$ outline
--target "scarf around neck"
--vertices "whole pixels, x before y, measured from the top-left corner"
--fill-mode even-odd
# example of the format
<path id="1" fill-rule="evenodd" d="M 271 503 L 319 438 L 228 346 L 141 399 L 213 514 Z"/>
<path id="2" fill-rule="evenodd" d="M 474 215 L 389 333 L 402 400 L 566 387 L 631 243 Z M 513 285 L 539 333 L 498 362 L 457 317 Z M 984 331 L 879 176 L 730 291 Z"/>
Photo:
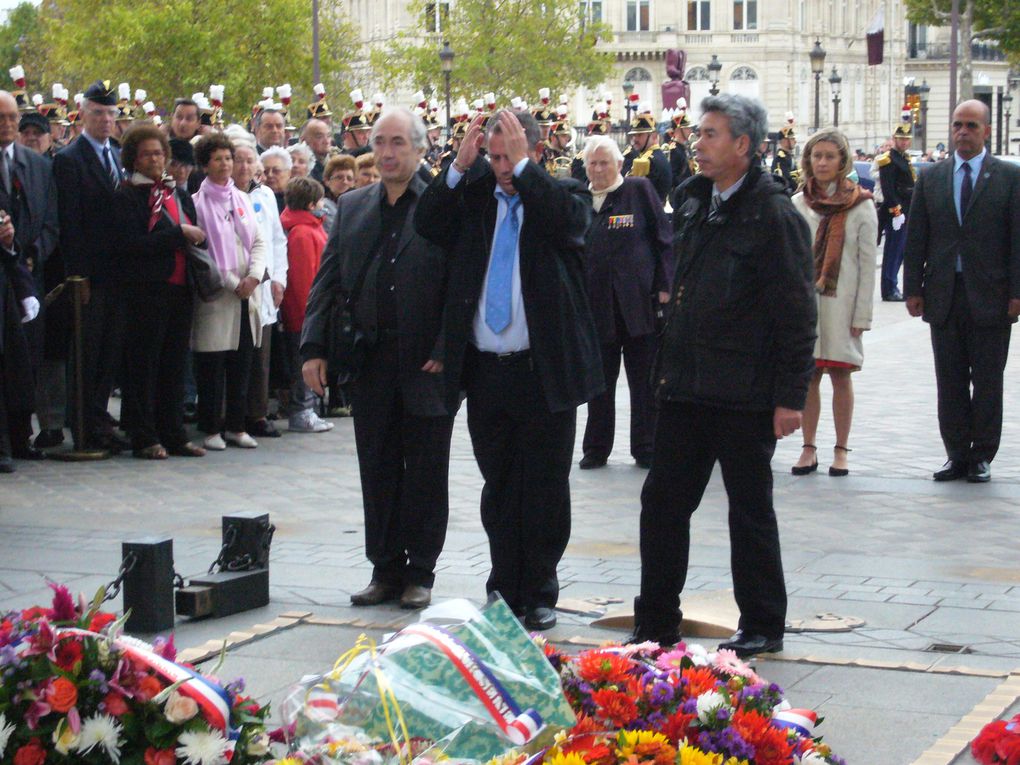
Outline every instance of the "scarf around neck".
<path id="1" fill-rule="evenodd" d="M 140 187 L 151 186 L 147 197 L 149 212 L 148 231 L 152 231 L 155 227 L 173 195 L 176 185 L 172 178 L 165 174 L 158 181 L 154 181 L 150 178 L 138 172 L 134 172 L 127 183 L 133 186 Z"/>
<path id="2" fill-rule="evenodd" d="M 835 297 L 845 237 L 846 221 L 850 210 L 861 202 L 872 199 L 872 194 L 847 178 L 842 179 L 834 184 L 833 192 L 829 196 L 816 179 L 811 176 L 805 185 L 803 192 L 807 206 L 821 217 L 813 245 L 815 287 L 817 292 L 824 296 Z"/>
<path id="3" fill-rule="evenodd" d="M 207 237 L 209 251 L 221 271 L 238 272 L 235 236 L 240 240 L 244 253 L 245 262 L 241 267 L 241 273 L 246 272 L 251 258 L 251 250 L 255 237 L 257 224 L 253 208 L 247 195 L 238 190 L 231 179 L 224 185 L 216 184 L 206 176 L 194 198 L 198 222 Z"/>
<path id="4" fill-rule="evenodd" d="M 598 191 L 591 189 L 590 183 L 588 188 L 592 191 L 593 207 L 596 213 L 600 212 L 602 206 L 608 194 L 620 188 L 623 184 L 624 179 L 623 176 L 618 174 L 617 179 L 605 189 Z"/>

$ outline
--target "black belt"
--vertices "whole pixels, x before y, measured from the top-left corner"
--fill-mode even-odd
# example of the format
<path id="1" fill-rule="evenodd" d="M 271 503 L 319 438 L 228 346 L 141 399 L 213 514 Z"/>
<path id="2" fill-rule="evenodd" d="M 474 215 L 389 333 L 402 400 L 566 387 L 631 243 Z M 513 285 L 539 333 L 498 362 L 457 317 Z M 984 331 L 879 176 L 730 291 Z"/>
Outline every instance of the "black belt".
<path id="1" fill-rule="evenodd" d="M 478 350 L 478 355 L 483 361 L 505 365 L 526 361 L 531 359 L 531 349 L 524 349 L 524 350 L 502 353 L 498 353 L 486 352 Z"/>

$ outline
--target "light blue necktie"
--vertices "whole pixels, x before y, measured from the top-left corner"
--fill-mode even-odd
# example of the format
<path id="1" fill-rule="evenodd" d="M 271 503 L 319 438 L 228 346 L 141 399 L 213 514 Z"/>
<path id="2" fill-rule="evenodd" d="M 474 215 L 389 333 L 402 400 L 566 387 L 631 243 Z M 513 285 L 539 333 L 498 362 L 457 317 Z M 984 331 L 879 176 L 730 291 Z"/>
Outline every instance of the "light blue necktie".
<path id="1" fill-rule="evenodd" d="M 501 333 L 511 322 L 512 281 L 514 262 L 517 247 L 519 228 L 517 217 L 517 209 L 521 203 L 519 195 L 511 196 L 498 189 L 497 196 L 507 204 L 507 211 L 496 233 L 492 253 L 487 282 L 485 323 L 496 334 Z"/>

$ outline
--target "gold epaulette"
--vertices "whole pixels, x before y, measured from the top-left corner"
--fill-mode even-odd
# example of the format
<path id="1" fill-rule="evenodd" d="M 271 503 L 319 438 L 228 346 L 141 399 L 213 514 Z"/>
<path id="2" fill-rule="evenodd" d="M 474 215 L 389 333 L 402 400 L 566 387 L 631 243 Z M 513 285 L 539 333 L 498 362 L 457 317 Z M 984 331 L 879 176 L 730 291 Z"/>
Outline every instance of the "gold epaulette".
<path id="1" fill-rule="evenodd" d="M 875 157 L 875 162 L 878 167 L 883 167 L 891 163 L 891 157 L 889 152 L 885 152 Z"/>
<path id="2" fill-rule="evenodd" d="M 574 156 L 574 160 L 582 160 L 583 162 L 583 151 L 578 151 Z"/>
<path id="3" fill-rule="evenodd" d="M 786 151 L 783 149 L 779 149 L 776 154 L 777 158 L 784 158 L 788 156 Z"/>
<path id="4" fill-rule="evenodd" d="M 632 163 L 628 176 L 641 177 L 646 177 L 650 174 L 651 163 L 649 159 L 644 154 L 635 159 Z"/>

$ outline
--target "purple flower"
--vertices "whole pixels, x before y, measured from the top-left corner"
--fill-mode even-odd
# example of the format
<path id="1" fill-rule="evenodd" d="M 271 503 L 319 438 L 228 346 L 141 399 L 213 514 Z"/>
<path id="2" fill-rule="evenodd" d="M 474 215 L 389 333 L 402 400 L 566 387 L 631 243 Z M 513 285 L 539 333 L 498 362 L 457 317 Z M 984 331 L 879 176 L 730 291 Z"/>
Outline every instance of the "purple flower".
<path id="1" fill-rule="evenodd" d="M 719 708 L 716 712 L 716 719 L 722 721 L 729 719 L 730 715 L 729 710 L 725 708 Z"/>
<path id="2" fill-rule="evenodd" d="M 99 669 L 93 669 L 89 675 L 89 679 L 99 685 L 100 691 L 104 695 L 108 692 L 109 688 L 105 674 Z"/>
<path id="3" fill-rule="evenodd" d="M 660 706 L 668 703 L 673 700 L 674 690 L 673 686 L 666 682 L 661 680 L 656 680 L 652 686 L 649 695 L 651 703 L 656 706 Z"/>
<path id="4" fill-rule="evenodd" d="M 684 701 L 682 709 L 685 714 L 697 714 L 697 698 L 689 698 Z"/>

